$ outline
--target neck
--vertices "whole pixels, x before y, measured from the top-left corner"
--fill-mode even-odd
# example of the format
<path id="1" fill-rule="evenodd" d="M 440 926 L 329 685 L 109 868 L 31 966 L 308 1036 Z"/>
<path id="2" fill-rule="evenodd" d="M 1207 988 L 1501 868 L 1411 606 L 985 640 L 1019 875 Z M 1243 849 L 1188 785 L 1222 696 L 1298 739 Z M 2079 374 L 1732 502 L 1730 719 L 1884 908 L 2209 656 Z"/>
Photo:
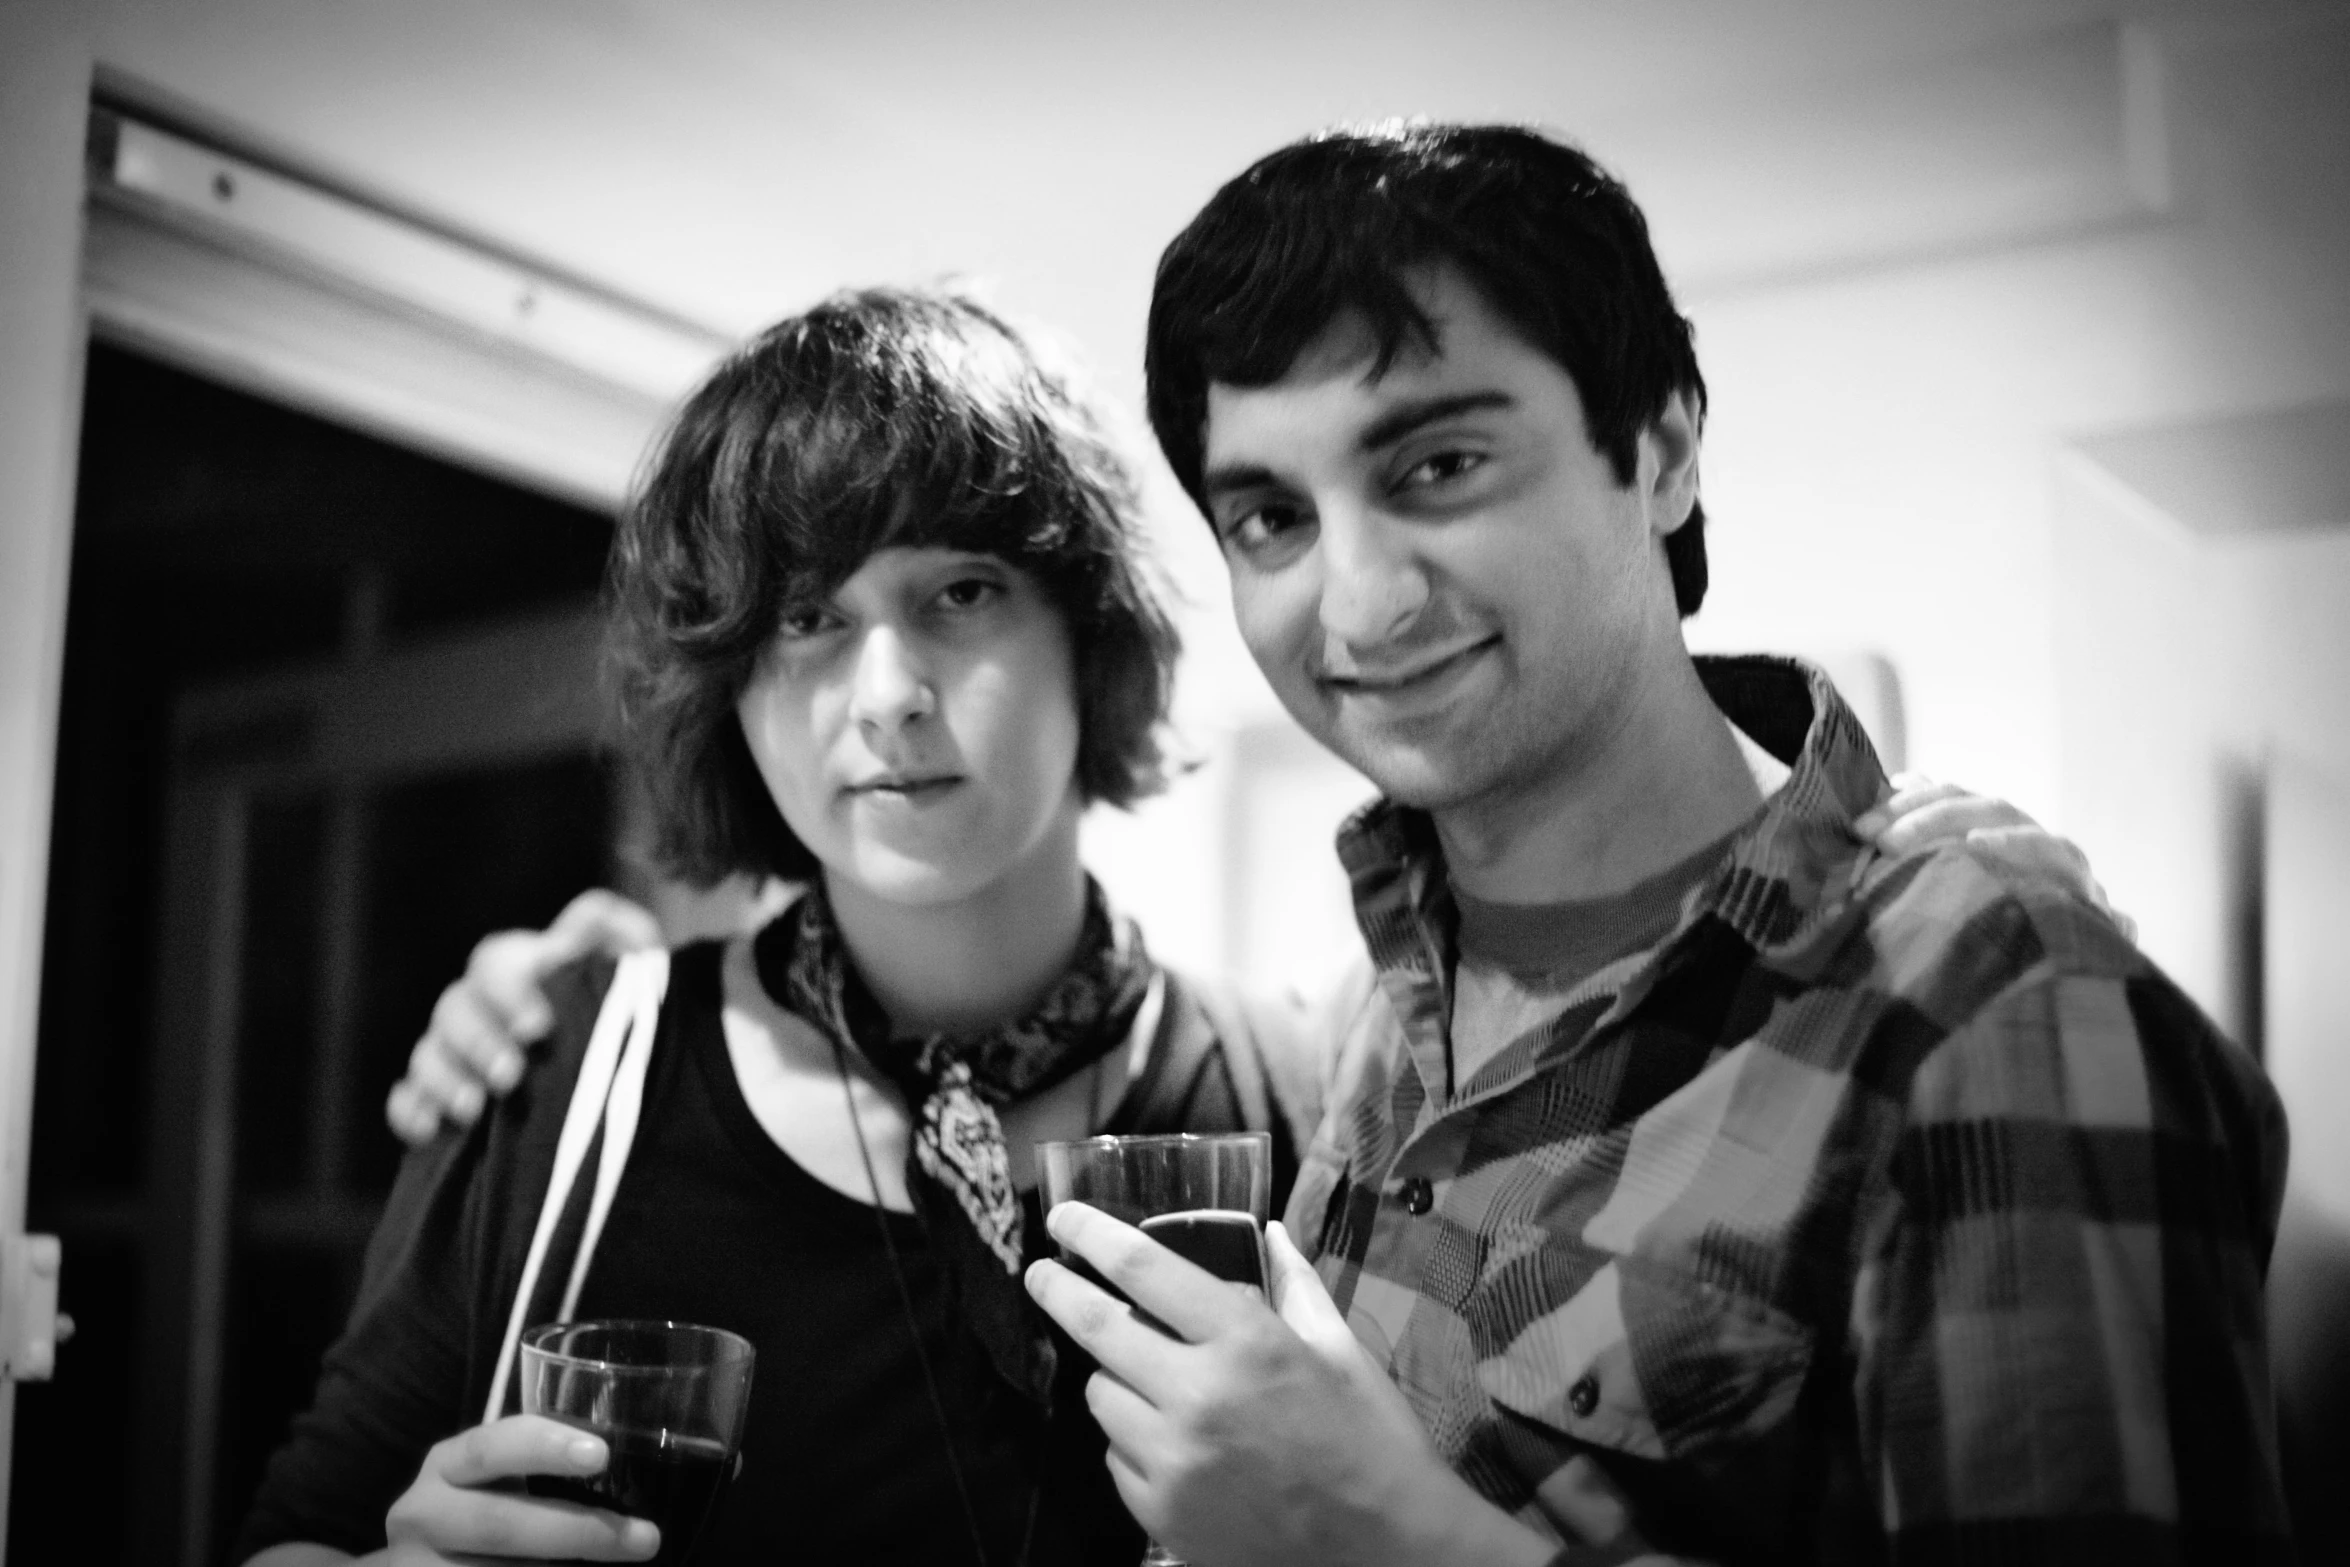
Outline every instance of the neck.
<path id="1" fill-rule="evenodd" d="M 1707 696 L 1691 661 L 1676 641 L 1670 656 L 1656 660 L 1539 778 L 1433 814 L 1450 875 L 1466 894 L 1492 903 L 1542 903 L 1601 898 L 1627 889 L 1733 831 L 1758 808 L 1764 797 L 1729 724 Z"/>
<path id="2" fill-rule="evenodd" d="M 1073 961 L 1083 931 L 1086 889 L 1073 816 L 1023 864 L 977 893 L 951 903 L 914 906 L 885 902 L 828 873 L 825 885 L 847 954 L 898 1034 L 975 1033 L 1012 1020 L 1031 1010 Z"/>

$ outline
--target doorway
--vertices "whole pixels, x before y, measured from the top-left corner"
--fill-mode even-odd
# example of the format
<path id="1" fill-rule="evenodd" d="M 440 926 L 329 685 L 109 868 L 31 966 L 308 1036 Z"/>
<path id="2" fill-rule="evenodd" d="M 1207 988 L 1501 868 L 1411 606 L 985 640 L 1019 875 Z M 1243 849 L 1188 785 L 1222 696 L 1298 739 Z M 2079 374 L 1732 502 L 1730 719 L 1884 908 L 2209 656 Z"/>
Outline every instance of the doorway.
<path id="1" fill-rule="evenodd" d="M 398 1160 L 379 1107 L 437 993 L 484 930 L 545 920 L 579 887 L 613 877 L 616 797 L 597 744 L 593 610 L 611 519 L 97 342 L 88 362 L 52 840 L 30 1193 L 31 1223 L 65 1242 L 61 1304 L 78 1324 L 52 1382 L 20 1392 L 9 1541 L 21 1560 L 200 1564 L 218 1559 L 348 1307 L 363 1247 Z"/>

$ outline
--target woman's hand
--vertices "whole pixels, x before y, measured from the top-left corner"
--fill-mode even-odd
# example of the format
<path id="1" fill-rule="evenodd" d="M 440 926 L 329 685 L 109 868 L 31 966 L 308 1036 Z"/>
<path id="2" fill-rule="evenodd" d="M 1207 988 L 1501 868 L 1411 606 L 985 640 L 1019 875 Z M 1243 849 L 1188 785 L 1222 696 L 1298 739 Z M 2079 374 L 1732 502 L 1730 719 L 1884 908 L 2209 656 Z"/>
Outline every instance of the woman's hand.
<path id="1" fill-rule="evenodd" d="M 387 1514 L 385 1561 L 406 1567 L 486 1556 L 551 1561 L 643 1561 L 659 1549 L 659 1528 L 650 1521 L 490 1487 L 531 1474 L 579 1478 L 602 1473 L 609 1459 L 607 1443 L 590 1433 L 540 1416 L 516 1415 L 475 1427 L 436 1444 L 428 1453 L 417 1477 Z"/>
<path id="2" fill-rule="evenodd" d="M 1862 838 L 1887 855 L 1901 855 L 1942 842 L 1963 842 L 2017 868 L 2048 875 L 2065 884 L 2109 917 L 2128 939 L 2136 941 L 2136 923 L 2110 903 L 2084 852 L 2068 839 L 2048 831 L 2017 806 L 1915 773 L 1895 774 L 1888 794 L 1852 824 Z"/>

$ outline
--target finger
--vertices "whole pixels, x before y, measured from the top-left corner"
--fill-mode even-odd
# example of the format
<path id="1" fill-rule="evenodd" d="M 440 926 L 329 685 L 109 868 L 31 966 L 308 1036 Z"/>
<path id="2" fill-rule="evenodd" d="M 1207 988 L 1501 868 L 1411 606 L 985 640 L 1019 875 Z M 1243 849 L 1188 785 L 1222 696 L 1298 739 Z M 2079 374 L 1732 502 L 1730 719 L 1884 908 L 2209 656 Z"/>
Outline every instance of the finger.
<path id="1" fill-rule="evenodd" d="M 545 932 L 543 974 L 594 951 L 616 956 L 663 945 L 658 921 L 646 909 L 606 889 L 589 889 L 572 899 Z"/>
<path id="2" fill-rule="evenodd" d="M 1637 1542 L 1629 1499 L 1591 1455 L 1577 1452 L 1543 1481 L 1543 1505 L 1553 1518 L 1571 1528 L 1581 1543 L 1599 1547 Z"/>
<path id="3" fill-rule="evenodd" d="M 1994 828 L 2037 828 L 2030 818 L 2010 804 L 1973 795 L 1961 794 L 1926 803 L 1896 816 L 1874 839 L 1878 848 L 1888 854 L 1906 854 L 1938 844 L 1961 841 L 1974 830 Z"/>
<path id="4" fill-rule="evenodd" d="M 1354 1343 L 1353 1334 L 1310 1261 L 1296 1247 L 1283 1224 L 1277 1220 L 1266 1227 L 1266 1248 L 1274 1309 L 1305 1341 L 1319 1345 L 1343 1341 Z"/>
<path id="5" fill-rule="evenodd" d="M 2092 874 L 2086 854 L 2069 840 L 2035 827 L 1980 829 L 1968 835 L 1968 843 L 1992 859 L 2025 872 L 2055 880 L 2102 912 L 2112 913 L 2103 888 Z"/>
<path id="6" fill-rule="evenodd" d="M 433 1531 L 436 1546 L 492 1560 L 523 1558 L 546 1561 L 642 1561 L 659 1550 L 659 1526 L 652 1521 L 564 1501 L 488 1491 L 455 1490 L 446 1494 Z"/>
<path id="7" fill-rule="evenodd" d="M 494 1091 L 502 1094 L 520 1079 L 524 1065 L 522 1050 L 509 1014 L 492 1004 L 492 999 L 470 974 L 447 986 L 436 1001 L 427 1040 L 437 1042 L 459 1074 L 476 1078 Z"/>
<path id="8" fill-rule="evenodd" d="M 477 1487 L 493 1480 L 537 1474 L 586 1476 L 601 1473 L 610 1458 L 606 1442 L 593 1433 L 542 1416 L 514 1415 L 473 1427 L 437 1445 L 427 1459 L 442 1480 L 456 1487 Z"/>
<path id="9" fill-rule="evenodd" d="M 1024 1278 L 1031 1297 L 1099 1364 L 1153 1399 L 1183 1385 L 1185 1360 L 1192 1352 L 1191 1348 L 1144 1322 L 1133 1309 L 1058 1262 L 1048 1259 L 1031 1264 Z"/>
<path id="10" fill-rule="evenodd" d="M 1151 1457 L 1162 1449 L 1166 1433 L 1166 1417 L 1129 1384 L 1108 1370 L 1097 1370 L 1088 1380 L 1085 1392 L 1088 1406 L 1108 1440 L 1111 1451 L 1120 1455 L 1138 1477 L 1146 1479 L 1158 1467 Z"/>
<path id="11" fill-rule="evenodd" d="M 545 931 L 507 931 L 494 933 L 476 944 L 459 985 L 490 1013 L 506 1043 L 519 1047 L 545 1036 L 553 1028 L 554 1016 L 543 986 L 547 976 L 588 954 L 598 952 L 616 955 L 662 944 L 658 924 L 645 909 L 605 889 L 591 889 L 573 898 Z M 507 1069 L 519 1078 L 522 1062 L 517 1053 Z"/>
<path id="12" fill-rule="evenodd" d="M 406 1079 L 394 1084 L 387 1098 L 385 1110 L 387 1123 L 396 1137 L 410 1146 L 420 1146 L 431 1141 L 441 1126 L 441 1116 Z"/>
<path id="13" fill-rule="evenodd" d="M 1855 819 L 1854 828 L 1863 838 L 1872 839 L 1904 814 L 1937 800 L 1963 795 L 1965 791 L 1954 785 L 1941 783 L 1921 774 L 1903 773 L 1889 780 L 1886 791 L 1871 808 Z"/>
<path id="14" fill-rule="evenodd" d="M 1047 1218 L 1048 1231 L 1058 1243 L 1093 1265 L 1112 1286 L 1187 1342 L 1197 1344 L 1229 1330 L 1260 1307 L 1250 1297 L 1134 1228 L 1084 1203 L 1060 1203 Z"/>
<path id="15" fill-rule="evenodd" d="M 552 1028 L 554 1015 L 544 991 L 544 977 L 569 959 L 551 947 L 547 932 L 517 930 L 492 933 L 477 943 L 469 957 L 465 972 L 446 994 L 462 992 L 471 998 L 503 1034 L 518 1044 L 526 1044 L 544 1036 Z"/>
<path id="16" fill-rule="evenodd" d="M 479 1116 L 485 1102 L 483 1086 L 438 1041 L 436 1034 L 429 1032 L 412 1050 L 405 1084 L 440 1115 L 462 1126 L 470 1126 Z"/>
<path id="17" fill-rule="evenodd" d="M 1162 1537 L 1164 1521 L 1157 1506 L 1157 1499 L 1147 1480 L 1131 1462 L 1113 1446 L 1105 1455 L 1105 1461 L 1117 1490 L 1128 1511 L 1154 1540 Z"/>

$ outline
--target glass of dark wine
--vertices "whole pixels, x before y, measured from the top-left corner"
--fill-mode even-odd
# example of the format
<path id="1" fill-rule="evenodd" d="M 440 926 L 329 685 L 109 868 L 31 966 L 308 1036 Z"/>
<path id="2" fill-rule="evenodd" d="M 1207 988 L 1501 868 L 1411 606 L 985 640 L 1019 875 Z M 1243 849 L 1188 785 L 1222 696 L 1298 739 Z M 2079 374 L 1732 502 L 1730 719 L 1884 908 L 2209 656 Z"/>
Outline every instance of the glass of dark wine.
<path id="1" fill-rule="evenodd" d="M 654 1521 L 661 1531 L 657 1567 L 684 1567 L 721 1493 L 740 1466 L 740 1440 L 755 1358 L 754 1346 L 736 1334 L 707 1326 L 665 1321 L 584 1321 L 542 1324 L 526 1331 L 521 1342 L 520 1371 L 522 1410 L 586 1429 L 605 1439 L 611 1456 L 603 1473 L 586 1477 L 535 1475 L 525 1480 L 526 1491 Z"/>
<path id="2" fill-rule="evenodd" d="M 1040 1143 L 1036 1147 L 1044 1206 L 1079 1200 L 1132 1225 L 1215 1276 L 1265 1291 L 1267 1279 L 1263 1235 L 1271 1193 L 1270 1134 L 1252 1133 L 1113 1136 Z M 1061 1261 L 1120 1299 L 1123 1295 L 1084 1260 L 1062 1250 Z M 1143 1557 L 1143 1567 L 1184 1567 L 1181 1560 L 1153 1541 Z"/>

